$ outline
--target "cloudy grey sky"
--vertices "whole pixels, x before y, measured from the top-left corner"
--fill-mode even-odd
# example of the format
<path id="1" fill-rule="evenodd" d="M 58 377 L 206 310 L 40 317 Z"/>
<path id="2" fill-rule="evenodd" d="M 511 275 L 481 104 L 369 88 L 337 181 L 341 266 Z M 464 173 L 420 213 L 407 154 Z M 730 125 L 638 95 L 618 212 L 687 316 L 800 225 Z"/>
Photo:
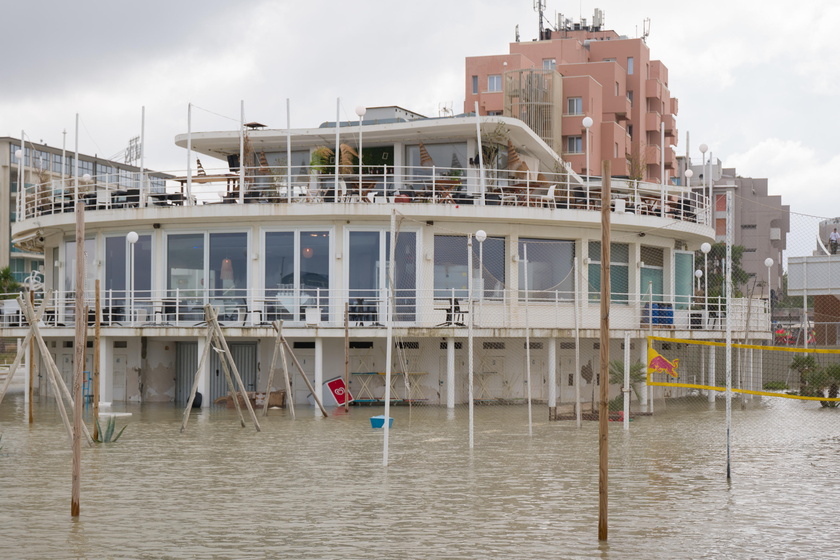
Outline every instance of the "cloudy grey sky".
<path id="1" fill-rule="evenodd" d="M 186 167 L 186 154 L 172 143 L 175 135 L 186 131 L 187 103 L 194 103 L 193 130 L 235 129 L 243 99 L 246 117 L 280 129 L 286 126 L 285 99 L 291 99 L 293 127 L 315 126 L 335 117 L 335 99 L 342 98 L 343 118 L 354 119 L 355 106 L 399 105 L 432 116 L 445 104 L 462 111 L 465 56 L 505 53 L 518 23 L 523 42 L 537 35 L 537 17 L 530 0 L 425 0 L 421 2 L 359 0 L 355 2 L 266 0 L 148 0 L 144 2 L 43 0 L 39 2 L 4 2 L 3 61 L 0 82 L 0 135 L 18 136 L 23 128 L 31 140 L 61 146 L 63 129 L 72 149 L 75 112 L 80 114 L 80 151 L 110 157 L 124 148 L 131 137 L 139 134 L 141 107 L 146 106 L 146 166 L 164 171 Z M 690 131 L 692 156 L 699 160 L 698 144 L 706 143 L 727 167 L 736 167 L 742 176 L 769 177 L 771 192 L 782 195 L 794 211 L 823 216 L 840 215 L 837 176 L 840 165 L 840 142 L 834 126 L 840 81 L 840 3 L 830 0 L 811 0 L 796 3 L 782 0 L 709 0 L 698 2 L 601 0 L 569 2 L 547 0 L 547 16 L 590 17 L 595 7 L 605 10 L 607 27 L 634 38 L 642 31 L 644 18 L 650 18 L 649 46 L 653 57 L 662 60 L 670 70 L 670 90 L 680 101 L 678 151 L 685 153 L 685 133 Z"/>

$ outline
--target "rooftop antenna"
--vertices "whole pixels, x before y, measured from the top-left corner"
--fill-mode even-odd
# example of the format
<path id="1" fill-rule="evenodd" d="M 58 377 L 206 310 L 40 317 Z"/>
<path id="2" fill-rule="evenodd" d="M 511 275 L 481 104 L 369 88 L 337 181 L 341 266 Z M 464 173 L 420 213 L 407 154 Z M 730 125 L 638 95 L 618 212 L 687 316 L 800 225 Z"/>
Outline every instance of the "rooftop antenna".
<path id="1" fill-rule="evenodd" d="M 515 27 L 515 42 L 520 42 L 520 36 L 519 27 L 518 23 Z"/>
<path id="2" fill-rule="evenodd" d="M 650 32 L 650 18 L 645 18 L 643 22 L 643 30 L 642 39 L 645 40 L 649 36 Z"/>
<path id="3" fill-rule="evenodd" d="M 546 5 L 545 0 L 534 0 L 533 4 L 534 10 L 538 12 L 539 18 L 539 38 L 541 41 L 544 37 L 544 29 L 543 22 L 544 12 Z"/>

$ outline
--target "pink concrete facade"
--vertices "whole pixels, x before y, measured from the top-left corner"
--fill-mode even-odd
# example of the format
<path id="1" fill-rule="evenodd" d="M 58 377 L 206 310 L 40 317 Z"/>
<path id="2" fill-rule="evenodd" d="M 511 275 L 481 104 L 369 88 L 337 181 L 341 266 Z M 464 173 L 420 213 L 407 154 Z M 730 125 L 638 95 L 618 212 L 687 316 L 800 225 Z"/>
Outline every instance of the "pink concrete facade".
<path id="1" fill-rule="evenodd" d="M 677 99 L 671 97 L 668 87 L 668 70 L 661 61 L 651 60 L 648 45 L 641 39 L 622 38 L 614 31 L 592 31 L 584 29 L 553 32 L 548 40 L 510 43 L 510 54 L 467 57 L 465 77 L 465 112 L 473 112 L 477 101 L 479 113 L 483 115 L 504 114 L 504 94 L 501 88 L 504 73 L 512 70 L 553 68 L 562 76 L 563 104 L 555 114 L 562 114 L 562 142 L 556 148 L 565 161 L 569 161 L 577 173 L 600 175 L 600 161 L 610 159 L 612 175 L 634 177 L 653 182 L 661 182 L 662 132 L 664 128 L 665 178 L 673 177 L 677 171 L 676 155 L 672 147 L 677 145 L 678 132 L 676 127 Z M 591 171 L 586 169 L 586 136 L 582 121 L 586 115 L 595 121 L 590 130 L 589 155 Z"/>

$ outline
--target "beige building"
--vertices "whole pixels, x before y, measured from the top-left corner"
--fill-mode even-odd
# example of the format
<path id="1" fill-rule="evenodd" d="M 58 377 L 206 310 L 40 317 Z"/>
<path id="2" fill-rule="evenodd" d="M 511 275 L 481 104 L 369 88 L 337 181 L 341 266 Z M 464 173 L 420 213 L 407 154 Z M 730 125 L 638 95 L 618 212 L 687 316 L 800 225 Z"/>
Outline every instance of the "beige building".
<path id="1" fill-rule="evenodd" d="M 679 102 L 670 95 L 667 68 L 661 61 L 651 59 L 650 50 L 643 37 L 632 39 L 602 27 L 603 12 L 596 10 L 592 24 L 574 23 L 562 18 L 557 29 L 541 30 L 541 40 L 511 43 L 507 54 L 466 57 L 465 112 L 473 112 L 477 102 L 479 114 L 512 116 L 523 120 L 536 132 L 580 174 L 600 175 L 599 161 L 611 161 L 611 175 L 658 182 L 675 176 L 676 162 L 673 146 L 677 144 L 676 118 Z M 588 116 L 594 121 L 589 130 L 589 169 L 587 169 L 586 131 L 582 120 Z"/>

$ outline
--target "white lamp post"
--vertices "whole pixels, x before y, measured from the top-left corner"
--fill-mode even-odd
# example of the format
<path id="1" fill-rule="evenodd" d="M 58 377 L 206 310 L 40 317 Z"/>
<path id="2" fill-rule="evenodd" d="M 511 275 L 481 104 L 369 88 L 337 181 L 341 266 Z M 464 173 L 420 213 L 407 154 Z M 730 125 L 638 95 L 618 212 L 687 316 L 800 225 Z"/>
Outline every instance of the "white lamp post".
<path id="1" fill-rule="evenodd" d="M 589 134 L 590 128 L 593 124 L 593 118 L 587 116 L 582 119 L 582 124 L 585 128 L 585 142 L 586 144 L 585 149 L 586 173 L 586 197 L 587 199 L 586 204 L 587 210 L 589 207 L 589 198 L 590 194 L 589 190 L 590 176 L 591 174 L 589 161 L 590 143 Z"/>
<path id="2" fill-rule="evenodd" d="M 480 307 L 483 299 L 484 294 L 483 269 L 483 243 L 487 238 L 487 234 L 485 230 L 481 229 L 476 231 L 475 235 L 475 239 L 479 242 L 479 277 L 481 280 L 479 288 L 481 296 L 479 299 L 479 303 Z"/>
<path id="3" fill-rule="evenodd" d="M 704 143 L 699 146 L 699 149 L 702 155 L 703 183 L 703 191 L 705 194 L 706 188 L 705 189 L 706 182 L 707 177 L 708 179 L 708 173 L 706 173 L 706 157 L 705 155 L 708 150 L 708 146 Z M 709 204 L 711 204 L 711 197 L 709 197 Z M 711 218 L 711 209 L 709 215 Z"/>
<path id="4" fill-rule="evenodd" d="M 701 252 L 704 254 L 704 303 L 704 307 L 706 307 L 708 303 L 708 254 L 711 250 L 711 246 L 708 242 L 704 242 L 700 247 Z"/>
<path id="5" fill-rule="evenodd" d="M 775 261 L 769 257 L 765 259 L 764 263 L 767 268 L 767 275 L 768 297 L 768 301 L 770 301 L 772 306 L 772 300 L 770 296 L 771 286 L 771 268 Z"/>
<path id="6" fill-rule="evenodd" d="M 126 240 L 129 246 L 129 271 L 128 288 L 129 312 L 128 316 L 131 323 L 134 321 L 134 247 L 140 236 L 134 231 L 130 231 L 126 236 Z"/>
<path id="7" fill-rule="evenodd" d="M 684 174 L 686 178 L 686 186 L 690 189 L 691 186 L 690 181 L 693 176 L 693 170 L 689 168 L 685 170 Z"/>
<path id="8" fill-rule="evenodd" d="M 18 206 L 18 219 L 23 219 L 23 213 L 24 203 L 23 205 L 24 193 L 24 152 L 22 148 L 15 151 L 15 157 L 17 161 L 18 169 L 18 181 L 17 190 L 18 194 L 17 198 Z M 20 145 L 23 146 L 23 137 Z"/>
<path id="9" fill-rule="evenodd" d="M 366 114 L 366 108 L 362 106 L 358 106 L 355 108 L 355 112 L 359 118 L 359 187 L 359 191 L 360 201 L 362 194 L 362 167 L 363 163 L 362 161 L 363 157 L 362 142 L 362 128 L 364 115 Z"/>
<path id="10" fill-rule="evenodd" d="M 697 280 L 696 285 L 696 289 L 699 290 L 700 288 L 700 280 L 703 276 L 703 270 L 699 269 L 695 270 L 694 275 Z"/>

